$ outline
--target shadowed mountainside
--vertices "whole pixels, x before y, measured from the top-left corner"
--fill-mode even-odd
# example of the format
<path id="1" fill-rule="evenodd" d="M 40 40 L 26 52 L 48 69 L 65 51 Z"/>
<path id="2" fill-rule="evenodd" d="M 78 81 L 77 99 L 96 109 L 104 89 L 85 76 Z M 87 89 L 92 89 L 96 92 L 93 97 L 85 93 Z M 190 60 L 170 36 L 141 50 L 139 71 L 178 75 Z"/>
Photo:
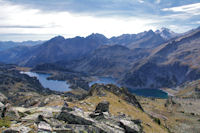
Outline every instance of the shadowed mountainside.
<path id="1" fill-rule="evenodd" d="M 200 78 L 200 57 L 199 59 L 200 47 L 199 43 L 200 41 L 200 30 L 197 29 L 191 33 L 182 36 L 176 39 L 174 39 L 166 43 L 159 46 L 153 50 L 150 56 L 134 64 L 131 71 L 126 74 L 122 79 L 121 83 L 123 83 L 129 86 L 136 87 L 170 87 L 179 85 L 184 82 L 194 80 Z"/>
<path id="2" fill-rule="evenodd" d="M 25 47 L 27 46 L 21 47 L 17 47 L 2 51 L 0 54 L 0 61 L 4 62 L 5 63 L 12 63 L 17 64 L 23 66 L 34 66 L 43 63 L 53 63 L 59 61 L 71 62 L 69 61 L 80 59 L 80 57 L 86 57 L 93 52 L 98 48 L 104 45 L 120 45 L 125 46 L 131 49 L 138 48 L 152 48 L 157 46 L 167 41 L 171 36 L 175 37 L 174 36 L 171 32 L 167 32 L 167 36 L 168 34 L 172 35 L 168 38 L 164 37 L 161 36 L 162 32 L 153 32 L 151 29 L 150 31 L 146 31 L 141 33 L 135 34 L 130 34 L 122 35 L 118 37 L 113 37 L 109 39 L 104 36 L 105 35 L 97 34 L 92 34 L 84 38 L 85 37 L 78 37 L 66 39 L 64 37 L 60 36 L 55 37 L 50 40 L 43 43 L 43 44 L 31 47 Z"/>

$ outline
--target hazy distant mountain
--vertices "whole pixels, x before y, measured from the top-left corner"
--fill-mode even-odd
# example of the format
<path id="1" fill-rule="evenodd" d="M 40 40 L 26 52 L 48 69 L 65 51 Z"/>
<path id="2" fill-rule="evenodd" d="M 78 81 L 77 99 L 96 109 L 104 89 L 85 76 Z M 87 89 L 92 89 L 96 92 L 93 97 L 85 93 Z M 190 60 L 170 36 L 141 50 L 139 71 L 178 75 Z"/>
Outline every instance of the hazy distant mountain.
<path id="1" fill-rule="evenodd" d="M 166 40 L 169 40 L 173 38 L 178 36 L 179 34 L 174 32 L 167 28 L 161 28 L 160 30 L 156 30 L 155 33 L 159 34 L 160 36 Z"/>
<path id="2" fill-rule="evenodd" d="M 170 87 L 178 85 L 186 81 L 196 80 L 196 79 L 200 78 L 200 55 L 199 57 L 200 51 L 200 30 L 198 29 L 196 30 L 195 30 L 191 33 L 182 36 L 170 41 L 155 48 L 149 57 L 145 59 L 140 61 L 133 66 L 132 70 L 125 75 L 122 79 L 121 83 L 134 87 Z"/>
<path id="3" fill-rule="evenodd" d="M 6 41 L 0 41 L 0 51 L 9 49 L 10 48 L 21 46 L 33 46 L 38 45 L 44 43 L 44 41 L 26 41 L 20 42 Z"/>
<path id="4" fill-rule="evenodd" d="M 120 36 L 116 37 L 112 37 L 110 40 L 110 44 L 115 45 L 120 45 L 125 46 L 131 49 L 138 48 L 153 48 L 167 41 L 169 38 L 164 37 L 166 36 L 162 36 L 165 32 L 163 31 L 164 32 L 162 35 L 162 32 L 158 33 L 158 31 L 156 32 L 154 32 L 151 30 L 143 32 L 142 33 L 134 34 L 124 34 Z M 169 34 L 171 33 L 166 34 L 169 36 L 171 36 L 173 36 Z"/>
<path id="5" fill-rule="evenodd" d="M 66 39 L 62 36 L 58 36 L 47 41 L 40 45 L 29 47 L 31 48 L 22 47 L 9 49 L 4 51 L 0 53 L 0 61 L 7 63 L 15 63 L 24 66 L 34 66 L 38 64 L 45 63 L 53 63 L 58 61 L 68 63 L 74 60 L 78 60 L 81 58 L 86 57 L 85 62 L 80 64 L 80 68 L 88 63 L 92 60 L 96 60 L 93 55 L 96 55 L 96 53 L 100 53 L 102 49 L 95 50 L 105 45 L 113 46 L 114 45 L 120 45 L 126 47 L 130 49 L 141 48 L 154 48 L 158 46 L 167 41 L 166 39 L 161 36 L 161 33 L 157 33 L 150 30 L 141 33 L 135 34 L 126 34 L 108 39 L 102 34 L 92 34 L 86 37 L 77 37 Z M 115 54 L 119 51 L 115 47 L 111 47 L 109 52 Z M 105 65 L 106 60 L 104 60 L 106 56 L 103 52 L 102 54 L 98 55 L 98 59 L 103 59 Z M 140 59 L 141 56 L 143 57 L 143 55 L 137 55 L 139 57 L 133 57 L 135 55 L 131 53 L 127 52 L 131 57 L 129 58 L 136 58 Z M 82 70 L 88 69 L 86 70 L 90 71 L 90 67 L 89 66 Z M 96 61 L 97 64 L 102 61 Z M 93 57 L 90 59 L 86 58 L 88 57 Z M 109 58 L 108 63 L 111 63 Z M 116 58 L 112 60 L 116 60 Z M 128 60 L 124 59 L 126 61 Z M 91 68 L 92 71 L 92 65 Z M 79 68 L 76 69 L 79 70 Z M 164 29 L 163 32 L 164 34 Z M 169 34 L 172 32 L 168 33 Z M 130 65 L 125 65 L 128 66 Z M 100 69 L 99 72 L 100 74 Z"/>
<path id="6" fill-rule="evenodd" d="M 34 46 L 30 48 L 21 47 L 17 48 L 10 49 L 6 51 L 1 52 L 0 55 L 0 60 L 6 63 L 16 63 L 20 65 L 31 66 L 38 65 L 36 64 L 44 63 L 55 62 L 60 60 L 71 61 L 71 60 L 79 58 L 88 54 L 93 50 L 106 43 L 107 39 L 107 38 L 102 35 L 98 34 L 91 34 L 91 35 L 85 38 L 81 37 L 78 37 L 67 39 L 61 36 L 58 36 L 48 41 L 47 41 L 41 45 Z"/>

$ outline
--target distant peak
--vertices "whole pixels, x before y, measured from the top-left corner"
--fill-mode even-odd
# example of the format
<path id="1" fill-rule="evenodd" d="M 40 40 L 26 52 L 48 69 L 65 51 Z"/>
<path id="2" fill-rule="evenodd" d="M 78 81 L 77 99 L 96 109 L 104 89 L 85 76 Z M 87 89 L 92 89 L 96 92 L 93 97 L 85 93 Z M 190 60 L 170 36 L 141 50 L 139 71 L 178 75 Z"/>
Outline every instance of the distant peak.
<path id="1" fill-rule="evenodd" d="M 64 41 L 66 39 L 62 36 L 57 36 L 53 38 L 49 41 Z"/>
<path id="2" fill-rule="evenodd" d="M 153 30 L 150 29 L 147 33 L 154 33 Z"/>
<path id="3" fill-rule="evenodd" d="M 171 39 L 172 38 L 177 36 L 178 34 L 167 28 L 163 27 L 155 31 L 156 34 L 158 34 L 163 38 L 167 40 Z"/>
<path id="4" fill-rule="evenodd" d="M 165 27 L 163 27 L 159 30 L 164 31 L 169 31 L 171 30 Z"/>
<path id="5" fill-rule="evenodd" d="M 168 28 L 164 27 L 163 27 L 159 29 L 155 32 L 158 33 L 166 32 L 171 33 L 175 33 L 173 31 Z"/>
<path id="6" fill-rule="evenodd" d="M 95 33 L 90 34 L 92 35 L 87 36 L 87 38 L 96 38 L 107 39 L 103 34 Z"/>

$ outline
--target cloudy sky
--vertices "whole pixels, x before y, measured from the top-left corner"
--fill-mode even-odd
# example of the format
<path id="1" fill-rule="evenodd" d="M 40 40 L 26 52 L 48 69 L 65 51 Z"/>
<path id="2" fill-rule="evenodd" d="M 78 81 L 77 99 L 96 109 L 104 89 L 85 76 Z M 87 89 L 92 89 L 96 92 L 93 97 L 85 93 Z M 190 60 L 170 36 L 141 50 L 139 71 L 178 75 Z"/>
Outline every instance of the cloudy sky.
<path id="1" fill-rule="evenodd" d="M 184 32 L 193 28 L 200 26 L 200 0 L 0 0 L 0 40 L 11 40 L 15 41 L 34 40 L 46 40 L 57 35 L 62 35 L 67 38 L 77 36 L 86 36 L 92 33 L 101 33 L 108 37 L 115 36 L 126 33 L 136 33 L 151 29 L 155 30 L 162 27 L 166 27 L 177 32 Z"/>

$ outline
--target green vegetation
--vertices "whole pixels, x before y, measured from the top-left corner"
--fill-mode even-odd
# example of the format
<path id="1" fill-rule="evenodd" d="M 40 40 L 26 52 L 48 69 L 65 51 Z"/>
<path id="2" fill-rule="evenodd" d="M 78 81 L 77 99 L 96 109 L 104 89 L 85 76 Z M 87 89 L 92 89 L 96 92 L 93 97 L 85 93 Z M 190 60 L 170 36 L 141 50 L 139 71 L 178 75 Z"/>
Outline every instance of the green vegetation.
<path id="1" fill-rule="evenodd" d="M 0 120 L 0 127 L 4 127 L 9 128 L 11 124 L 10 120 L 8 119 L 10 118 L 3 118 L 1 119 Z"/>

